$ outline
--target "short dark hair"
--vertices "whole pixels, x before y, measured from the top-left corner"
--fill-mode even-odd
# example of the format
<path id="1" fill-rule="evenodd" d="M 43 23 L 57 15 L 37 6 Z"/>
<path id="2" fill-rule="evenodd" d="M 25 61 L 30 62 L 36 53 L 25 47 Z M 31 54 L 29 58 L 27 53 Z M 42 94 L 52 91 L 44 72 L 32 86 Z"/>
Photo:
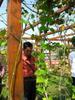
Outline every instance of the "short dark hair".
<path id="1" fill-rule="evenodd" d="M 27 49 L 25 48 L 29 47 L 33 48 L 33 44 L 30 42 L 24 42 L 23 45 L 23 49 Z"/>
<path id="2" fill-rule="evenodd" d="M 71 40 L 72 43 L 75 47 L 75 36 L 73 36 Z"/>

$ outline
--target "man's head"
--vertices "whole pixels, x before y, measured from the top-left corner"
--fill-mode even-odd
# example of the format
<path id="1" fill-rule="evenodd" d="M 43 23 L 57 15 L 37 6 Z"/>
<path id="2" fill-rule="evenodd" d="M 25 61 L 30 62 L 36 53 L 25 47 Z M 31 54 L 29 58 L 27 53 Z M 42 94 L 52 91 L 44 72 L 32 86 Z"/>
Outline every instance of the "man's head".
<path id="1" fill-rule="evenodd" d="M 73 36 L 71 40 L 73 46 L 75 47 L 75 36 Z"/>
<path id="2" fill-rule="evenodd" d="M 24 42 L 23 45 L 24 54 L 28 57 L 31 57 L 31 55 L 33 47 L 32 43 L 28 42 Z"/>

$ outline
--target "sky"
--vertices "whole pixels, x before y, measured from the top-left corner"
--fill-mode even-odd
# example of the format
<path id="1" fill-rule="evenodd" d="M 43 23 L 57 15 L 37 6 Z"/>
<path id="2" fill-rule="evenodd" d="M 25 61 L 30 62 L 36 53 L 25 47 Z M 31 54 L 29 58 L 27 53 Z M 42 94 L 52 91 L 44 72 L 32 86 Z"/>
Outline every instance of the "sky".
<path id="1" fill-rule="evenodd" d="M 7 0 L 4 0 L 0 8 L 0 30 L 1 28 L 5 28 L 7 26 L 4 23 L 6 23 L 7 19 L 6 9 L 7 9 Z M 2 22 L 2 21 L 4 21 Z M 3 22 L 5 22 L 3 23 Z"/>
<path id="2" fill-rule="evenodd" d="M 7 24 L 7 11 L 6 13 L 7 5 L 7 0 L 4 0 L 0 8 L 0 29 L 3 29 L 7 27 L 5 24 L 6 22 Z M 32 4 L 36 1 L 34 0 L 25 0 L 28 6 L 31 7 L 31 3 Z M 36 35 L 37 31 L 37 28 L 35 28 L 35 32 L 31 31 L 33 30 L 28 30 L 27 33 L 33 33 L 34 34 L 35 33 Z M 29 11 L 30 13 L 30 10 Z"/>
<path id="3" fill-rule="evenodd" d="M 7 5 L 7 1 L 9 0 L 4 0 L 0 8 L 0 29 L 6 29 L 8 27 L 4 24 L 6 23 L 7 25 L 7 11 L 6 13 Z M 31 29 L 27 30 L 23 36 L 24 37 L 31 37 L 32 34 L 38 34 L 39 32 L 37 26 L 33 29 L 36 31 L 34 31 Z M 36 1 L 34 0 L 25 0 L 27 4 L 30 8 L 32 8 L 31 5 L 32 4 Z M 31 40 L 27 40 L 25 41 L 29 41 Z M 29 12 L 31 12 L 30 9 Z M 2 21 L 3 21 L 3 22 L 2 23 Z"/>
<path id="4" fill-rule="evenodd" d="M 2 19 L 5 23 L 5 19 L 7 22 L 7 14 L 3 14 L 6 13 L 7 5 L 7 1 L 9 0 L 4 0 L 0 8 L 0 29 L 3 28 L 7 27 L 6 26 L 2 21 Z M 25 0 L 28 4 L 31 3 L 35 2 L 33 1 L 35 0 Z M 1 17 L 1 15 L 2 15 L 2 16 Z"/>

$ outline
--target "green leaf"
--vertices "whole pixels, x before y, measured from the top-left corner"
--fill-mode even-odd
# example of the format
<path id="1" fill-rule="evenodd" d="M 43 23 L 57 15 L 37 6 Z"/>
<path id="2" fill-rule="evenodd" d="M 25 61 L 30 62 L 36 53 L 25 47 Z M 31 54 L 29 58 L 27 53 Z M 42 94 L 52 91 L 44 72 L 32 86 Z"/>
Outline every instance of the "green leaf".
<path id="1" fill-rule="evenodd" d="M 49 95 L 49 100 L 53 100 L 54 99 L 50 96 Z"/>
<path id="2" fill-rule="evenodd" d="M 44 89 L 42 87 L 38 87 L 40 88 L 37 88 L 37 91 L 42 94 L 43 92 L 44 94 Z"/>
<path id="3" fill-rule="evenodd" d="M 0 47 L 3 41 L 1 39 L 0 42 Z"/>
<path id="4" fill-rule="evenodd" d="M 49 28 L 43 25 L 39 28 L 40 33 L 41 32 L 44 31 L 49 29 Z"/>
<path id="5" fill-rule="evenodd" d="M 52 23 L 53 21 L 53 19 L 51 18 L 47 18 L 47 22 Z"/>
<path id="6" fill-rule="evenodd" d="M 54 32 L 56 31 L 52 28 L 50 28 L 49 27 L 50 31 Z"/>
<path id="7" fill-rule="evenodd" d="M 40 76 L 41 77 L 37 77 L 37 83 L 44 83 L 45 82 L 44 78 Z"/>
<path id="8" fill-rule="evenodd" d="M 40 53 L 39 56 L 40 59 L 44 59 L 45 58 L 45 54 L 44 53 Z"/>
<path id="9" fill-rule="evenodd" d="M 41 24 L 44 25 L 46 24 L 46 19 L 43 15 L 40 19 Z"/>
<path id="10" fill-rule="evenodd" d="M 31 14 L 31 19 L 33 19 L 35 17 L 34 14 Z"/>
<path id="11" fill-rule="evenodd" d="M 37 75 L 45 75 L 46 74 L 46 70 L 40 69 L 36 71 Z"/>
<path id="12" fill-rule="evenodd" d="M 28 21 L 22 18 L 20 21 L 20 23 L 24 24 L 28 24 Z"/>
<path id="13" fill-rule="evenodd" d="M 43 40 L 41 43 L 41 47 L 42 49 L 46 49 L 47 47 L 47 46 Z"/>
<path id="14" fill-rule="evenodd" d="M 47 21 L 47 23 L 52 23 L 53 21 L 53 19 L 45 16 L 42 16 L 40 19 L 41 24 L 44 25 L 45 25 Z"/>
<path id="15" fill-rule="evenodd" d="M 41 57 L 37 63 L 36 61 L 36 66 L 41 67 L 45 67 L 46 65 L 43 59 Z"/>
<path id="16" fill-rule="evenodd" d="M 43 100 L 48 100 L 45 98 L 43 98 Z"/>
<path id="17" fill-rule="evenodd" d="M 0 30 L 0 35 L 3 36 L 6 34 L 6 30 L 4 29 L 2 30 Z"/>
<path id="18" fill-rule="evenodd" d="M 1 43 L 1 46 L 5 46 L 7 43 L 8 42 L 4 41 Z"/>

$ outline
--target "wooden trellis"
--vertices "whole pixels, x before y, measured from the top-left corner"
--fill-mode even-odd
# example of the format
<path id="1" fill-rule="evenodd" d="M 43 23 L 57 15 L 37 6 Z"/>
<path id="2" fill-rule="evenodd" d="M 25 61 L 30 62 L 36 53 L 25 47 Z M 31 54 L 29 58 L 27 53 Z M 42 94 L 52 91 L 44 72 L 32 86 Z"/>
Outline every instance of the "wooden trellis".
<path id="1" fill-rule="evenodd" d="M 4 38 L 2 39 L 7 39 L 8 41 L 8 73 L 9 83 L 9 87 L 10 93 L 9 100 L 23 100 L 23 83 L 22 68 L 21 56 L 21 40 L 20 42 L 21 37 L 22 29 L 20 21 L 21 17 L 21 0 L 7 0 L 9 1 L 8 4 L 8 31 L 7 29 L 8 33 L 8 36 L 6 37 L 0 37 L 1 39 Z M 72 5 L 70 6 L 66 6 L 58 10 L 55 14 L 58 13 L 58 14 L 66 10 L 71 8 L 72 6 Z M 63 30 L 59 28 L 59 30 L 57 30 L 54 32 L 47 32 L 47 34 L 42 34 L 42 37 L 46 35 L 54 34 L 54 33 L 62 31 Z M 62 39 L 58 39 L 61 37 L 59 35 L 58 37 L 52 38 L 49 40 L 54 41 L 52 40 L 56 41 L 60 41 Z M 70 29 L 74 27 L 75 27 L 75 25 L 70 25 L 72 26 L 68 26 L 64 27 L 64 30 Z M 22 31 L 24 32 L 29 29 L 30 29 L 30 26 L 28 26 Z M 32 25 L 35 26 L 41 23 L 39 22 L 37 22 Z M 3 0 L 0 0 L 0 7 L 1 5 Z M 67 41 L 70 39 L 65 39 L 62 41 Z M 27 38 L 30 39 L 32 38 Z M 18 38 L 15 38 L 16 37 Z"/>

